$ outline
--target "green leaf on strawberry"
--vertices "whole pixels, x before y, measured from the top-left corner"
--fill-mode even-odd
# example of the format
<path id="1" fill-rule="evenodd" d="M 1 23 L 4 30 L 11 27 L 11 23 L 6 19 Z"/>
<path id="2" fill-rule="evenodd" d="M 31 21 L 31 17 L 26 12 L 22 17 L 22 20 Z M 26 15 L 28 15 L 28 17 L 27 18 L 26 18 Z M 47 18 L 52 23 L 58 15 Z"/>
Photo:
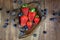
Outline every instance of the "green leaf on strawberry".
<path id="1" fill-rule="evenodd" d="M 37 15 L 34 17 L 39 18 L 39 16 Z"/>
<path id="2" fill-rule="evenodd" d="M 22 7 L 28 7 L 28 4 L 23 4 Z"/>
<path id="3" fill-rule="evenodd" d="M 31 12 L 35 12 L 37 10 L 35 8 L 31 8 L 30 10 Z"/>

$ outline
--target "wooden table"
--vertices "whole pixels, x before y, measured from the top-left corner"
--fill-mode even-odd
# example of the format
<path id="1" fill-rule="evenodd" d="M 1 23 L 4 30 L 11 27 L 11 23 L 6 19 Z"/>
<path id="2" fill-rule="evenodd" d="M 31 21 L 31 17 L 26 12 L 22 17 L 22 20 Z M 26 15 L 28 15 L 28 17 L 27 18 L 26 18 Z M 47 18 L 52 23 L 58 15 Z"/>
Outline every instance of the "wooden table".
<path id="1" fill-rule="evenodd" d="M 16 7 L 20 5 L 12 3 L 12 0 L 0 0 L 0 7 L 4 9 L 0 11 L 0 40 L 60 40 L 60 24 L 59 26 L 60 22 L 60 19 L 56 22 L 55 22 L 48 20 L 52 17 L 54 17 L 52 14 L 54 9 L 54 11 L 56 11 L 60 10 L 60 4 L 59 6 L 60 2 L 59 0 L 46 0 L 43 2 L 41 2 L 41 9 L 47 8 L 47 11 L 48 9 L 46 20 L 45 18 L 44 22 L 42 22 L 40 26 L 36 29 L 32 35 L 31 35 L 25 38 L 21 39 L 19 39 L 17 33 L 18 35 L 18 29 L 14 27 L 13 26 L 11 21 L 12 17 L 8 15 L 7 15 L 6 11 L 9 10 L 13 10 L 11 9 L 18 8 Z M 5 18 L 6 19 L 9 18 L 10 19 L 9 24 L 7 28 L 3 28 L 2 26 L 4 25 Z M 29 2 L 34 0 L 32 0 L 28 1 L 30 0 L 21 0 L 24 2 Z M 38 35 L 35 37 L 33 37 L 33 34 L 34 34 L 36 33 Z M 48 32 L 45 34 L 43 34 L 43 30 L 44 31 Z M 59 18 L 60 18 L 59 16 L 56 17 Z"/>

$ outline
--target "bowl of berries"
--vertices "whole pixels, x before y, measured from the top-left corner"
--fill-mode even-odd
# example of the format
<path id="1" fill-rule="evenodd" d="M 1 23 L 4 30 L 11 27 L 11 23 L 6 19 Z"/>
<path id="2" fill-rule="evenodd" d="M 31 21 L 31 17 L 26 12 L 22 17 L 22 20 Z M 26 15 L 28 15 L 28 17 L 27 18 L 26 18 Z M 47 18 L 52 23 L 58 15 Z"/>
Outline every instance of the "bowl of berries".
<path id="1" fill-rule="evenodd" d="M 20 12 L 18 14 L 19 25 L 20 25 L 20 28 L 19 28 L 20 34 L 19 34 L 19 38 L 23 38 L 26 37 L 29 35 L 34 31 L 34 29 L 36 29 L 38 27 L 38 25 L 40 25 L 41 22 L 42 20 L 42 13 L 41 14 L 40 3 L 39 2 L 30 2 L 30 3 L 26 3 L 21 5 L 21 7 L 19 9 Z M 37 4 L 38 4 L 38 5 Z M 37 6 L 36 5 L 37 5 Z"/>

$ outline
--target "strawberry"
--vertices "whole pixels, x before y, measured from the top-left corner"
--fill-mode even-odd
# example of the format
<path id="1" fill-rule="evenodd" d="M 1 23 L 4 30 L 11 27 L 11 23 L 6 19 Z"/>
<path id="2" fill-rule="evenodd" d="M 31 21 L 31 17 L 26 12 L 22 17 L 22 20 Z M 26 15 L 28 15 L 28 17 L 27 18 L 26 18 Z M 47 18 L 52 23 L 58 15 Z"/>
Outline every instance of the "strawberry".
<path id="1" fill-rule="evenodd" d="M 28 20 L 28 17 L 26 15 L 22 15 L 24 16 L 21 16 L 20 21 L 21 19 L 21 26 L 25 26 Z"/>
<path id="2" fill-rule="evenodd" d="M 32 25 L 32 22 L 28 21 L 27 24 L 28 29 L 31 29 Z"/>
<path id="3" fill-rule="evenodd" d="M 23 4 L 22 7 L 22 11 L 24 15 L 28 15 L 29 7 L 28 9 L 28 4 Z"/>
<path id="4" fill-rule="evenodd" d="M 39 16 L 37 15 L 34 19 L 35 24 L 38 24 L 40 20 Z"/>
<path id="5" fill-rule="evenodd" d="M 28 15 L 29 19 L 29 21 L 33 21 L 34 18 L 36 14 L 35 9 L 36 8 L 31 8 Z"/>

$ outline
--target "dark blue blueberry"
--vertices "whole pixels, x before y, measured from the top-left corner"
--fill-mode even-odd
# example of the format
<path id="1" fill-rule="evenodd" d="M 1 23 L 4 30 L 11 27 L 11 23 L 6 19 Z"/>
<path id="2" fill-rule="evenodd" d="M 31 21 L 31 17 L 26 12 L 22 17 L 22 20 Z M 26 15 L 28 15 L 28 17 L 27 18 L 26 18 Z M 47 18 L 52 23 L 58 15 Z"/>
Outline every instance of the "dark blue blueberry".
<path id="1" fill-rule="evenodd" d="M 24 26 L 24 28 L 29 28 L 26 26 Z"/>
<path id="2" fill-rule="evenodd" d="M 53 13 L 53 15 L 56 15 L 56 13 Z"/>
<path id="3" fill-rule="evenodd" d="M 0 8 L 1 11 L 3 9 L 1 8 Z"/>
<path id="4" fill-rule="evenodd" d="M 9 10 L 5 12 L 7 13 L 11 12 L 9 11 Z"/>
<path id="5" fill-rule="evenodd" d="M 57 15 L 56 11 L 55 14 L 53 11 L 53 15 L 56 16 Z"/>
<path id="6" fill-rule="evenodd" d="M 56 18 L 50 18 L 51 21 L 56 21 L 58 19 Z"/>
<path id="7" fill-rule="evenodd" d="M 4 23 L 7 25 L 8 25 L 8 23 Z"/>
<path id="8" fill-rule="evenodd" d="M 19 17 L 23 15 L 20 11 L 18 14 Z"/>
<path id="9" fill-rule="evenodd" d="M 28 28 L 27 25 L 26 27 L 25 25 L 24 28 L 27 32 Z"/>
<path id="10" fill-rule="evenodd" d="M 47 11 L 47 9 L 44 9 L 44 11 Z"/>
<path id="11" fill-rule="evenodd" d="M 36 35 L 38 34 L 33 34 L 34 37 L 38 36 Z"/>
<path id="12" fill-rule="evenodd" d="M 25 33 L 22 31 L 20 31 L 20 36 L 23 36 Z"/>
<path id="13" fill-rule="evenodd" d="M 16 1 L 13 2 L 16 3 Z"/>
<path id="14" fill-rule="evenodd" d="M 25 31 L 25 28 L 20 28 L 20 31 Z"/>
<path id="15" fill-rule="evenodd" d="M 22 0 L 18 0 L 18 4 L 22 4 Z"/>
<path id="16" fill-rule="evenodd" d="M 53 11 L 53 15 L 56 16 L 60 16 L 60 12 L 56 12 L 54 13 Z"/>
<path id="17" fill-rule="evenodd" d="M 42 9 L 41 12 L 44 12 Z"/>
<path id="18" fill-rule="evenodd" d="M 15 4 L 17 0 L 13 0 L 13 1 Z"/>
<path id="19" fill-rule="evenodd" d="M 8 25 L 10 23 L 5 23 L 5 25 Z"/>
<path id="20" fill-rule="evenodd" d="M 47 13 L 47 9 L 44 9 L 44 15 L 48 14 Z"/>
<path id="21" fill-rule="evenodd" d="M 8 25 L 3 25 L 4 28 L 8 27 L 6 26 Z"/>
<path id="22" fill-rule="evenodd" d="M 8 23 L 6 23 L 2 26 L 5 28 L 7 27 Z"/>
<path id="23" fill-rule="evenodd" d="M 46 15 L 46 12 L 44 12 L 44 15 Z"/>
<path id="24" fill-rule="evenodd" d="M 18 26 L 16 25 L 18 24 L 13 24 L 14 27 Z"/>
<path id="25" fill-rule="evenodd" d="M 43 31 L 44 34 L 48 33 L 46 32 L 48 31 Z"/>

